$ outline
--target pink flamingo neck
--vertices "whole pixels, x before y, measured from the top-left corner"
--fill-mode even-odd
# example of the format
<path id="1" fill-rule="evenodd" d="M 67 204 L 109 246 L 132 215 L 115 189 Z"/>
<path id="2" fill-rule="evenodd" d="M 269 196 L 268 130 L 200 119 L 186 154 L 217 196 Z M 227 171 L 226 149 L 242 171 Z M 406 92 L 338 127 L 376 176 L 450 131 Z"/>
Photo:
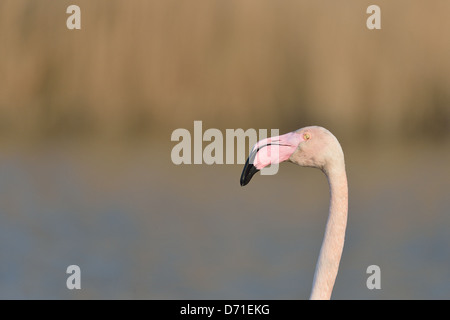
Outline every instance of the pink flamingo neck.
<path id="1" fill-rule="evenodd" d="M 344 244 L 348 210 L 348 188 L 345 167 L 341 167 L 336 170 L 324 171 L 328 179 L 330 190 L 330 203 L 329 214 L 322 245 L 316 267 L 310 299 L 315 300 L 319 299 L 321 300 L 330 299 L 337 274 Z"/>

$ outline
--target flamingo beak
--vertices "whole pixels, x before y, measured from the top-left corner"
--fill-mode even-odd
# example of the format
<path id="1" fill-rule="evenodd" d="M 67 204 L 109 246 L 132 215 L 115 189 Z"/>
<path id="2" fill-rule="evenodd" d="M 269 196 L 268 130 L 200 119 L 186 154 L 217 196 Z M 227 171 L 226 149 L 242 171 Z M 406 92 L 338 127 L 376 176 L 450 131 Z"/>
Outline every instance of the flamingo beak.
<path id="1" fill-rule="evenodd" d="M 253 164 L 248 160 L 253 160 L 251 161 L 252 163 L 257 151 L 254 151 L 249 157 L 246 161 L 240 180 L 240 185 L 243 186 L 247 185 L 250 181 L 252 179 L 253 175 L 259 171 Z"/>
<path id="2" fill-rule="evenodd" d="M 277 164 L 288 160 L 292 154 L 296 149 L 302 138 L 303 137 L 295 132 L 291 132 L 286 134 L 261 140 L 255 144 L 245 164 L 240 180 L 240 185 L 243 186 L 247 185 L 250 181 L 255 173 L 268 166 L 273 164 Z"/>

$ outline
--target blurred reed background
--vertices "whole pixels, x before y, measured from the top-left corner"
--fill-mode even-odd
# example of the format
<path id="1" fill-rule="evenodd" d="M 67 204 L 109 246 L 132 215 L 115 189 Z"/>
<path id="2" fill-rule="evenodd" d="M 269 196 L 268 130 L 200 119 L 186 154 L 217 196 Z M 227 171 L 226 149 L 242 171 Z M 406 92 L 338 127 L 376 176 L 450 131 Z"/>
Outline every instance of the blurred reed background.
<path id="1" fill-rule="evenodd" d="M 82 31 L 70 31 L 65 27 L 66 9 L 71 1 L 23 1 L 3 0 L 0 4 L 0 132 L 2 137 L 51 137 L 73 135 L 117 135 L 121 136 L 163 133 L 164 138 L 176 127 L 190 127 L 193 120 L 203 120 L 207 126 L 222 128 L 278 128 L 290 130 L 306 124 L 319 123 L 351 138 L 375 139 L 379 137 L 420 138 L 434 139 L 448 137 L 450 120 L 450 26 L 448 1 L 432 1 L 426 5 L 419 1 L 376 1 L 382 8 L 382 30 L 372 32 L 366 28 L 366 9 L 372 2 L 328 1 L 317 4 L 310 1 L 219 1 L 198 0 L 188 2 L 174 1 L 119 1 L 115 0 L 77 1 L 82 10 Z"/>
<path id="2" fill-rule="evenodd" d="M 172 131 L 184 127 L 193 133 L 193 120 L 203 120 L 203 128 L 279 129 L 282 134 L 314 123 L 328 128 L 340 139 L 345 151 L 350 187 L 349 219 L 347 241 L 333 297 L 366 299 L 383 298 L 450 298 L 450 238 L 449 229 L 450 151 L 450 2 L 446 0 L 349 1 L 251 0 L 129 0 L 0 0 L 0 298 L 166 298 L 189 299 L 295 299 L 308 297 L 328 210 L 328 185 L 320 172 L 283 164 L 277 176 L 257 177 L 243 189 L 238 184 L 242 165 L 174 165 L 170 159 Z M 66 288 L 66 268 L 75 263 L 82 269 L 82 290 L 71 291 Z M 366 289 L 366 267 L 375 263 L 381 267 L 382 290 Z M 66 8 L 73 3 L 81 7 L 81 30 L 66 29 Z M 374 3 L 381 7 L 381 30 L 366 29 L 366 8 Z"/>

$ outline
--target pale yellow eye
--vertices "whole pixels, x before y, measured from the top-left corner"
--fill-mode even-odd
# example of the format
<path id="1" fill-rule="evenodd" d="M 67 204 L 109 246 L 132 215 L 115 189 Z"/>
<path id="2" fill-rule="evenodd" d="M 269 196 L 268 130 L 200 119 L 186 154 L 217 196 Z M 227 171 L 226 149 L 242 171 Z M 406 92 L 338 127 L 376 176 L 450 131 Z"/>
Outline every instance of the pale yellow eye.
<path id="1" fill-rule="evenodd" d="M 312 136 L 308 133 L 304 133 L 303 136 L 304 140 L 309 140 L 311 137 Z"/>

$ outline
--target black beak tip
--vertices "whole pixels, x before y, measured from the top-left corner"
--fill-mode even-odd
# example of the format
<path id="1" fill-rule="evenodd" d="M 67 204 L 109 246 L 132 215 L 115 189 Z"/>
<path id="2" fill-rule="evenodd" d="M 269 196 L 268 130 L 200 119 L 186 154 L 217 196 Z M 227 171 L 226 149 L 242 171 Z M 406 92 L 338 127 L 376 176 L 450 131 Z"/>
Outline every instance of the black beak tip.
<path id="1" fill-rule="evenodd" d="M 258 172 L 259 170 L 252 164 L 250 164 L 248 158 L 247 161 L 244 167 L 243 171 L 241 175 L 240 181 L 240 185 L 243 186 L 247 185 L 250 181 L 254 174 Z"/>
<path id="2" fill-rule="evenodd" d="M 241 177 L 241 187 L 246 186 L 250 181 L 250 179 L 245 179 Z"/>

